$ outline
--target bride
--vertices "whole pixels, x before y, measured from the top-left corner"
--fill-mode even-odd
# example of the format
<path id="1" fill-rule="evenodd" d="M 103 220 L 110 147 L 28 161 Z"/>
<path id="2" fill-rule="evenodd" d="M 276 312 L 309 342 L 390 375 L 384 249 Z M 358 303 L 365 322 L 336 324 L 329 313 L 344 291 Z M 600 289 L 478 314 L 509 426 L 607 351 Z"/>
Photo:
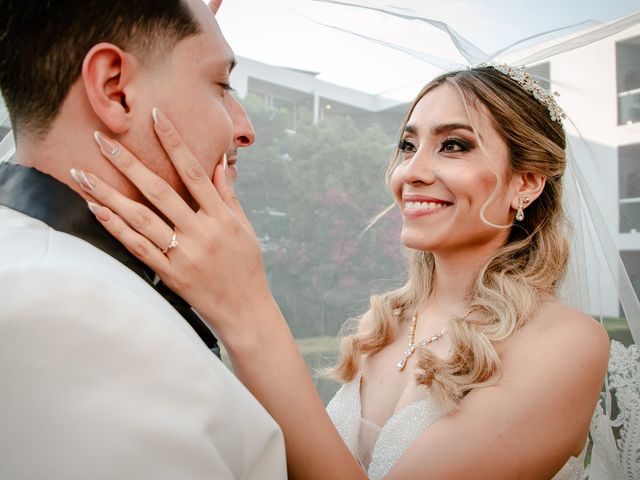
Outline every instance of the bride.
<path id="1" fill-rule="evenodd" d="M 103 226 L 158 273 L 164 282 L 190 302 L 217 333 L 228 350 L 235 372 L 284 429 L 290 478 L 486 479 L 580 479 L 590 422 L 607 369 L 608 335 L 590 316 L 562 304 L 556 297 L 568 263 L 569 249 L 561 197 L 566 160 L 562 113 L 553 98 L 520 70 L 502 66 L 484 66 L 445 74 L 427 84 L 410 107 L 387 179 L 403 218 L 402 241 L 408 251 L 409 279 L 403 287 L 371 298 L 371 309 L 362 316 L 357 332 L 343 339 L 341 357 L 332 374 L 344 383 L 325 411 L 286 324 L 269 291 L 259 245 L 235 197 L 224 160 L 216 169 L 212 183 L 199 181 L 204 172 L 173 128 L 156 128 L 156 132 L 201 210 L 193 213 L 176 194 L 153 201 L 170 223 L 156 215 L 137 232 L 126 223 L 141 206 L 117 200 L 117 193 L 104 184 L 91 193 L 104 206 L 92 208 Z M 113 163 L 139 187 L 157 179 L 123 148 L 115 155 L 131 157 Z M 176 233 L 169 250 L 148 239 L 170 238 Z M 162 112 L 155 112 L 159 123 L 170 124 Z"/>

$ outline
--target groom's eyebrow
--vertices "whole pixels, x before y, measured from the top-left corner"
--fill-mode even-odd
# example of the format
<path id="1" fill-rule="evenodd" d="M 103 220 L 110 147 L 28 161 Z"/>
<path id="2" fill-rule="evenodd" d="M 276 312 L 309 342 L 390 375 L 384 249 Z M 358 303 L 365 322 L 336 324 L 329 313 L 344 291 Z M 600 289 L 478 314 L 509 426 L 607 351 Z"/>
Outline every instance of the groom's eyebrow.
<path id="1" fill-rule="evenodd" d="M 206 69 L 213 74 L 226 77 L 230 76 L 237 63 L 235 56 L 231 55 L 226 58 L 227 59 L 221 60 L 211 59 L 206 65 Z"/>

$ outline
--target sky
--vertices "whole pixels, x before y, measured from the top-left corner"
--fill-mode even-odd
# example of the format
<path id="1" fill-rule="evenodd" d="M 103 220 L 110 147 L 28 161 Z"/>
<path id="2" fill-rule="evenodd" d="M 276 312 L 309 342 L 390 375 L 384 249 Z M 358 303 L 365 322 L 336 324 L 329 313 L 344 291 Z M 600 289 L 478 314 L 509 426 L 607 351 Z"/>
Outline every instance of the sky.
<path id="1" fill-rule="evenodd" d="M 266 63 L 319 73 L 318 78 L 369 93 L 402 100 L 413 97 L 417 85 L 423 84 L 426 78 L 437 74 L 440 70 L 424 61 L 361 37 L 375 38 L 447 60 L 447 66 L 468 64 L 455 47 L 447 34 L 423 22 L 400 19 L 372 11 L 315 0 L 224 0 L 217 16 L 223 32 L 236 54 Z M 554 0 L 518 1 L 494 0 L 352 0 L 360 5 L 393 8 L 397 11 L 410 12 L 446 23 L 468 41 L 485 52 L 492 52 L 531 35 L 555 29 L 579 25 L 572 30 L 579 30 L 640 11 L 635 1 L 625 0 Z M 543 38 L 569 34 L 570 28 Z M 358 33 L 359 37 L 336 29 L 349 30 Z"/>

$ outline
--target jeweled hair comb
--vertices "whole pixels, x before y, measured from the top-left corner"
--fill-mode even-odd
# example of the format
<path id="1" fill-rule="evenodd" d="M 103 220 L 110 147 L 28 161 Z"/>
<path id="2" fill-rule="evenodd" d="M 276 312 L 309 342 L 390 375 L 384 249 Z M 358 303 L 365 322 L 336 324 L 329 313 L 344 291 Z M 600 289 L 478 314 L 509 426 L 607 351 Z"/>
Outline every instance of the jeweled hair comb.
<path id="1" fill-rule="evenodd" d="M 548 109 L 551 119 L 562 125 L 562 121 L 567 116 L 557 103 L 554 97 L 559 96 L 559 92 L 550 92 L 543 87 L 526 71 L 524 66 L 519 66 L 515 67 L 507 64 L 480 64 L 476 68 L 490 67 L 506 75 L 518 83 L 522 88 L 530 93 L 534 98 Z"/>

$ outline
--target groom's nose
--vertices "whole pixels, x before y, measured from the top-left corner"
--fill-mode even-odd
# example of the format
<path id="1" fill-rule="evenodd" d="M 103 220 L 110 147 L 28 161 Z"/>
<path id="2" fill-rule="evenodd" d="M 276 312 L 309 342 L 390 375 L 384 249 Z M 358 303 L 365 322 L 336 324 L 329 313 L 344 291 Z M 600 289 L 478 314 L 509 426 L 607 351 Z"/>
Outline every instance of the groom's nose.
<path id="1" fill-rule="evenodd" d="M 228 93 L 225 97 L 225 106 L 232 119 L 233 125 L 233 144 L 237 147 L 247 147 L 253 144 L 255 140 L 255 132 L 252 124 L 243 107 L 233 95 Z"/>

